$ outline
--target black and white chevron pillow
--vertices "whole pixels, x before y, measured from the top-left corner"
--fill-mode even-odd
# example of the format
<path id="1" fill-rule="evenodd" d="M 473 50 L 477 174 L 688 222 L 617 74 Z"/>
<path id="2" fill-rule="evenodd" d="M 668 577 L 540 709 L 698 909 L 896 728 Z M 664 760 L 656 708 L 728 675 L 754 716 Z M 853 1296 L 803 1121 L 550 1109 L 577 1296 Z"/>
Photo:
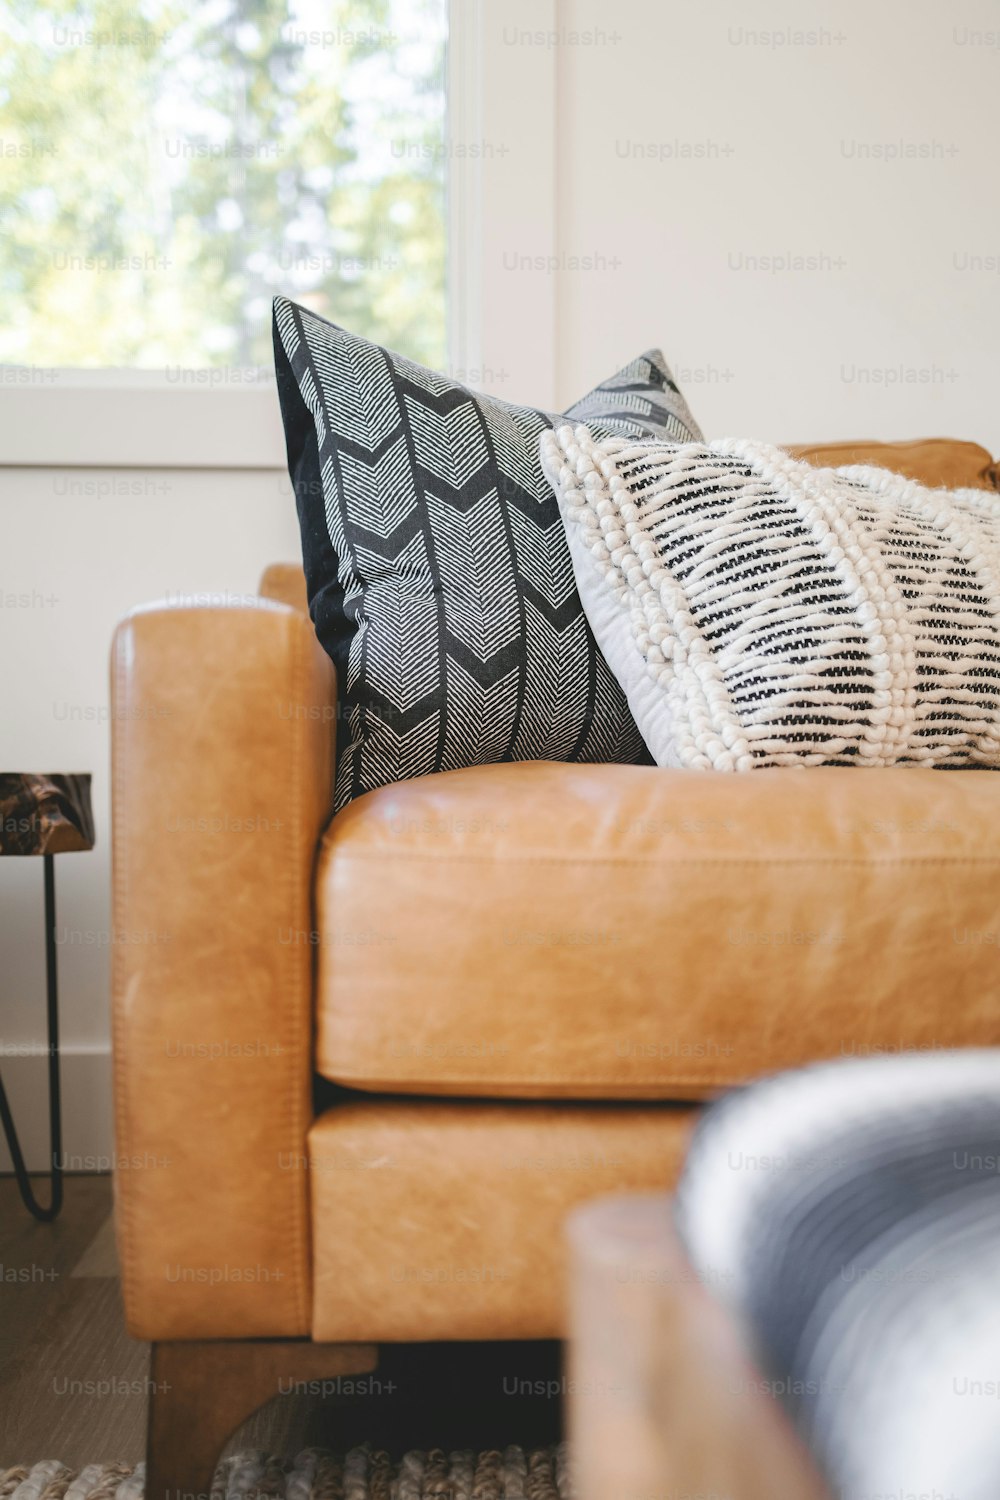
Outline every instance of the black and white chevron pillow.
<path id="1" fill-rule="evenodd" d="M 559 509 L 540 469 L 539 438 L 552 421 L 542 412 L 488 398 L 354 335 L 280 297 L 274 303 L 275 360 L 291 476 L 296 492 L 310 609 L 319 639 L 337 666 L 340 698 L 336 806 L 386 783 L 470 765 L 527 760 L 635 762 L 649 759 L 622 692 L 599 652 L 579 601 Z M 566 413 L 600 433 L 688 440 L 701 436 L 658 350 L 636 359 Z"/>
<path id="2" fill-rule="evenodd" d="M 739 439 L 702 444 L 596 437 L 588 427 L 564 425 L 540 438 L 541 459 L 562 505 L 577 582 L 589 620 L 657 764 L 723 771 L 812 764 L 1000 768 L 1000 501 L 986 490 L 933 490 L 876 467 L 815 468 L 767 445 Z"/>

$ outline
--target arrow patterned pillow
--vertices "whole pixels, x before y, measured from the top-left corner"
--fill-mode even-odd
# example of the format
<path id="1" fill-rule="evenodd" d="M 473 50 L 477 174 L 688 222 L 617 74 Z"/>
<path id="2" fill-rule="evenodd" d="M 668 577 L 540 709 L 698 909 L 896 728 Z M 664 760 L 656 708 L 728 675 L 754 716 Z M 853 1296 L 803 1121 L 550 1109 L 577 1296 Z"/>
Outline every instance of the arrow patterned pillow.
<path id="1" fill-rule="evenodd" d="M 584 426 L 543 433 L 540 454 L 563 510 L 578 584 L 592 626 L 658 765 L 724 771 L 812 764 L 1000 769 L 1000 498 L 981 489 L 933 490 L 877 467 L 815 468 L 776 448 L 745 440 L 682 444 L 597 438 Z"/>
<path id="2" fill-rule="evenodd" d="M 274 303 L 275 360 L 291 477 L 296 491 L 310 610 L 319 639 L 337 666 L 340 702 L 335 806 L 379 786 L 429 773 L 474 765 L 526 760 L 638 762 L 649 758 L 619 686 L 598 649 L 579 601 L 560 513 L 539 463 L 539 438 L 552 420 L 541 412 L 487 397 L 356 336 L 280 297 Z M 640 356 L 565 413 L 599 433 L 690 440 L 701 436 L 658 350 Z"/>

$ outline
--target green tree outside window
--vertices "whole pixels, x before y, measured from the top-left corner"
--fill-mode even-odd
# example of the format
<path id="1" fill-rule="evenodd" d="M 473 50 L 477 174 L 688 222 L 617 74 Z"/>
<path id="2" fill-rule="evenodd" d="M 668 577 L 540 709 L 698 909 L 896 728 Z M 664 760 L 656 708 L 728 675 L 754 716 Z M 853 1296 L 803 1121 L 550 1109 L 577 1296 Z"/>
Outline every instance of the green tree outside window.
<path id="1" fill-rule="evenodd" d="M 144 368 L 271 367 L 270 301 L 280 291 L 354 330 L 433 366 L 445 362 L 445 0 L 82 0 L 6 0 L 0 53 L 0 362 L 35 365 Z"/>

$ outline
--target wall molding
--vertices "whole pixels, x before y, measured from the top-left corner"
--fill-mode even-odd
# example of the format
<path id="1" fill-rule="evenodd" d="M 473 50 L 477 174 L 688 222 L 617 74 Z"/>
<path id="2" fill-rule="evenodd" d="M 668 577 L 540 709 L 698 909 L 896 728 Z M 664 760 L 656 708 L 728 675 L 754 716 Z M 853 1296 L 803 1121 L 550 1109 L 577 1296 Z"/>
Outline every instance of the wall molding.
<path id="1" fill-rule="evenodd" d="M 112 1060 L 109 1044 L 81 1045 L 66 1044 L 60 1050 L 63 1120 L 62 1125 L 64 1168 L 67 1172 L 90 1173 L 110 1171 L 113 1164 Z M 28 1170 L 42 1173 L 48 1168 L 48 1058 L 43 1043 L 40 1050 L 32 1050 L 33 1044 L 0 1053 L 4 1081 Z M 0 1132 L 0 1173 L 11 1173 L 14 1169 L 3 1137 Z M 48 1200 L 45 1188 L 38 1189 L 43 1202 Z"/>

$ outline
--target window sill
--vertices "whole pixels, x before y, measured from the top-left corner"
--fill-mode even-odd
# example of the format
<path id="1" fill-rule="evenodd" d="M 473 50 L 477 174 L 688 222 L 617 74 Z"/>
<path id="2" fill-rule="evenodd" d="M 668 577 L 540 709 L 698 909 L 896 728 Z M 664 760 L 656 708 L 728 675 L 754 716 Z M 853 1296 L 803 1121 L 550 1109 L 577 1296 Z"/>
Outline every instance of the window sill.
<path id="1" fill-rule="evenodd" d="M 0 370 L 0 467 L 36 467 L 284 469 L 285 453 L 278 400 L 271 372 L 225 368 L 171 371 L 63 370 L 7 366 Z"/>

